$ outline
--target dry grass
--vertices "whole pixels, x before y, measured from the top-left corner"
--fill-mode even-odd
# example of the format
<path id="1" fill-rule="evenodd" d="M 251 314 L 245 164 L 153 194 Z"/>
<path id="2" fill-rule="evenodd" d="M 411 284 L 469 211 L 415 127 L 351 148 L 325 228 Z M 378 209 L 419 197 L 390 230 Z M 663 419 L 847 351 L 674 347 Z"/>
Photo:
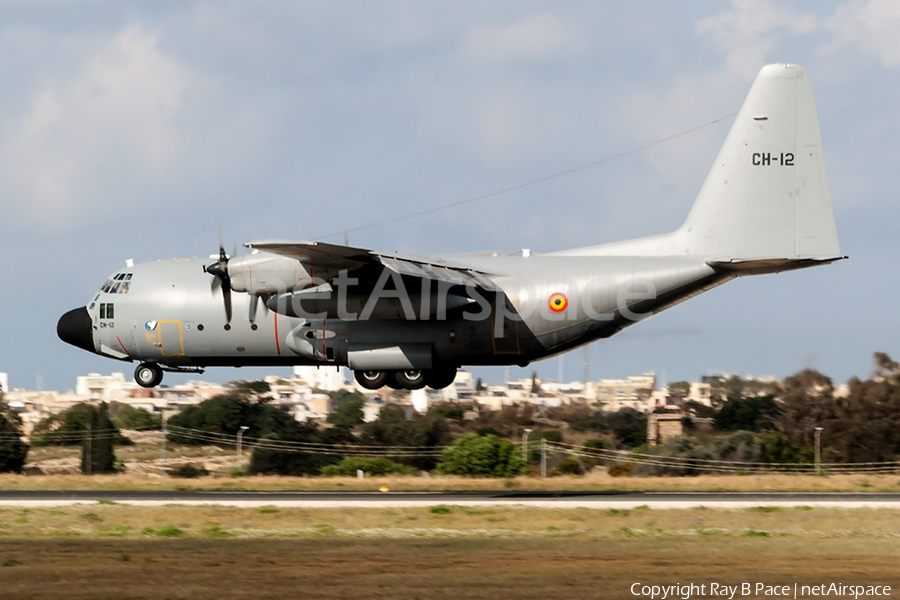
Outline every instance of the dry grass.
<path id="1" fill-rule="evenodd" d="M 139 539 L 161 537 L 206 538 L 456 538 L 497 538 L 638 539 L 767 537 L 785 539 L 890 539 L 900 541 L 900 511 L 893 509 L 865 509 L 760 507 L 745 509 L 675 509 L 655 510 L 645 507 L 633 509 L 544 509 L 521 506 L 501 507 L 440 506 L 365 509 L 201 506 L 172 505 L 149 508 L 101 501 L 97 504 L 44 508 L 0 508 L 0 539 L 79 538 L 122 538 Z"/>
<path id="2" fill-rule="evenodd" d="M 839 475 L 825 476 L 803 475 L 704 475 L 696 477 L 611 478 L 604 472 L 596 472 L 584 477 L 557 477 L 545 479 L 526 476 L 510 480 L 465 478 L 442 476 L 375 477 L 358 480 L 354 478 L 294 477 L 263 476 L 257 477 L 208 477 L 191 480 L 164 478 L 154 474 L 145 475 L 129 474 L 104 476 L 58 475 L 25 476 L 0 474 L 0 490 L 220 490 L 224 491 L 247 490 L 272 491 L 375 491 L 383 487 L 396 491 L 612 491 L 736 491 L 741 492 L 774 491 L 847 492 L 900 492 L 900 475 Z"/>
<path id="3" fill-rule="evenodd" d="M 787 508 L 663 510 L 534 509 L 525 507 L 356 509 L 246 508 L 208 506 L 139 507 L 100 503 L 52 509 L 0 508 L 0 597 L 7 599 L 254 599 L 338 598 L 445 599 L 632 598 L 629 589 L 634 581 L 653 584 L 762 582 L 783 585 L 840 582 L 900 586 L 900 511 L 884 509 Z"/>
<path id="4" fill-rule="evenodd" d="M 632 598 L 629 589 L 634 581 L 654 584 L 763 582 L 771 584 L 816 584 L 835 582 L 892 585 L 896 590 L 900 581 L 896 567 L 900 546 L 896 540 L 821 540 L 814 543 L 802 540 L 774 541 L 768 538 L 696 539 L 621 539 L 600 541 L 584 539 L 454 539 L 356 540 L 332 539 L 272 540 L 49 540 L 0 541 L 0 566 L 0 588 L 4 598 L 53 600 L 166 598 L 199 600 L 222 599 L 371 598 L 449 600 L 461 599 Z"/>

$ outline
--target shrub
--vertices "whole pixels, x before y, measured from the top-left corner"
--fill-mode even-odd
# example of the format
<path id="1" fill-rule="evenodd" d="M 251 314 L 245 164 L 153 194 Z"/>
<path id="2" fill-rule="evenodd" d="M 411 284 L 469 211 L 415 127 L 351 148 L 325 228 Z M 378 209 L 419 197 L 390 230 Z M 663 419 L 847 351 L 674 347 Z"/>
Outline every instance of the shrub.
<path id="1" fill-rule="evenodd" d="M 615 477 L 629 477 L 633 474 L 634 466 L 632 463 L 614 463 L 608 467 L 607 471 L 610 476 Z"/>
<path id="2" fill-rule="evenodd" d="M 169 471 L 170 476 L 178 478 L 195 478 L 209 475 L 209 471 L 204 467 L 191 464 L 185 464 Z"/>
<path id="3" fill-rule="evenodd" d="M 381 446 L 413 446 L 424 447 L 447 446 L 451 441 L 447 422 L 430 411 L 424 415 L 412 414 L 409 419 L 401 406 L 387 405 L 381 408 L 378 420 L 363 425 L 359 442 L 364 445 Z M 396 457 L 396 461 L 410 466 L 421 471 L 431 471 L 438 461 L 430 453 L 422 456 L 412 456 Z"/>
<path id="4" fill-rule="evenodd" d="M 180 537 L 184 532 L 180 528 L 173 526 L 164 526 L 155 530 L 155 535 L 159 537 Z"/>
<path id="5" fill-rule="evenodd" d="M 550 473 L 550 476 L 569 475 L 584 475 L 585 469 L 579 461 L 579 460 L 571 456 L 567 456 L 558 462 Z"/>
<path id="6" fill-rule="evenodd" d="M 612 449 L 612 445 L 607 439 L 603 438 L 590 438 L 585 441 L 583 445 L 584 449 L 603 450 L 607 450 Z"/>
<path id="7" fill-rule="evenodd" d="M 526 472 L 527 468 L 522 460 L 519 447 L 508 440 L 493 435 L 481 436 L 474 434 L 470 434 L 457 439 L 453 446 L 444 450 L 442 454 L 442 461 L 436 466 L 439 473 L 468 476 L 512 477 Z"/>
<path id="8" fill-rule="evenodd" d="M 4 399 L 2 388 L 0 391 L 0 472 L 20 472 L 26 461 L 29 446 L 22 441 L 22 421 L 16 413 L 10 410 Z"/>
<path id="9" fill-rule="evenodd" d="M 132 445 L 133 443 L 129 438 L 122 436 L 119 430 L 109 419 L 108 407 L 104 402 L 99 408 L 87 403 L 78 403 L 63 412 L 47 417 L 36 424 L 31 436 L 32 446 L 70 446 L 81 445 L 87 437 L 88 423 L 92 429 L 92 434 L 116 445 Z M 98 429 L 98 409 L 105 413 L 103 429 Z"/>
<path id="10" fill-rule="evenodd" d="M 336 393 L 330 397 L 335 404 L 335 409 L 327 415 L 326 422 L 339 427 L 351 428 L 364 422 L 364 412 L 365 398 L 362 394 L 355 392 L 348 394 L 342 390 L 343 394 Z"/>
<path id="11" fill-rule="evenodd" d="M 406 475 L 415 474 L 415 470 L 411 467 L 397 463 L 382 457 L 370 457 L 353 456 L 343 458 L 339 464 L 324 466 L 320 471 L 323 476 L 335 476 L 356 477 L 358 469 L 368 475 L 375 476 L 395 474 Z"/>
<path id="12" fill-rule="evenodd" d="M 104 473 L 112 473 L 116 472 L 118 462 L 114 452 L 114 442 L 116 437 L 122 437 L 109 418 L 108 406 L 105 402 L 97 406 L 85 405 L 85 427 L 88 431 L 82 444 L 81 469 L 82 473 L 90 475 Z"/>
<path id="13" fill-rule="evenodd" d="M 142 430 L 159 429 L 161 425 L 160 416 L 152 414 L 144 408 L 136 407 L 126 404 L 115 402 L 110 405 L 110 412 L 113 424 L 120 429 Z"/>

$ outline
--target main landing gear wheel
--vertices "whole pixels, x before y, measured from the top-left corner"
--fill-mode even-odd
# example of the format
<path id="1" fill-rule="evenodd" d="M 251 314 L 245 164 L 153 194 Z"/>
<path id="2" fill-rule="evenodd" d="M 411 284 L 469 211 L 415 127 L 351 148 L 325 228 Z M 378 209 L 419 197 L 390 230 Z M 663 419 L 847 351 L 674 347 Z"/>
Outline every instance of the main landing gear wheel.
<path id="1" fill-rule="evenodd" d="M 395 372 L 394 377 L 396 381 L 402 388 L 412 390 L 420 389 L 426 386 L 425 377 L 422 370 L 403 370 Z"/>
<path id="2" fill-rule="evenodd" d="M 386 385 L 389 377 L 387 373 L 382 371 L 368 371 L 358 370 L 354 372 L 354 377 L 361 387 L 371 390 L 376 390 Z"/>
<path id="3" fill-rule="evenodd" d="M 431 370 L 424 371 L 424 380 L 426 385 L 431 388 L 437 390 L 445 388 L 453 383 L 457 374 L 457 369 L 454 367 L 443 367 Z"/>
<path id="4" fill-rule="evenodd" d="M 155 363 L 142 363 L 135 369 L 134 378 L 137 384 L 144 388 L 152 388 L 158 386 L 161 382 L 163 378 L 163 372 L 160 366 Z"/>

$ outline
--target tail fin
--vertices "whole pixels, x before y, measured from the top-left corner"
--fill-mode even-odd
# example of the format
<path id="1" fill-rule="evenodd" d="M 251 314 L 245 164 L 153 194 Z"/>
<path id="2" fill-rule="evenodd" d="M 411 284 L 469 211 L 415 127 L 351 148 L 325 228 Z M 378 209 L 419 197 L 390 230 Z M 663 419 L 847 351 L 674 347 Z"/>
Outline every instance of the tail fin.
<path id="1" fill-rule="evenodd" d="M 777 65 L 764 66 L 757 77 L 739 113 L 687 219 L 679 233 L 689 253 L 728 259 L 808 258 L 813 259 L 836 258 L 840 255 L 827 178 L 814 96 L 807 74 L 799 65 Z"/>
<path id="2" fill-rule="evenodd" d="M 684 225 L 671 234 L 598 246 L 570 253 L 597 255 L 642 255 L 655 254 L 704 256 L 717 263 L 805 263 L 828 262 L 841 258 L 826 174 L 817 114 L 811 85 L 803 68 L 797 65 L 776 64 L 764 67 L 755 80 Z"/>

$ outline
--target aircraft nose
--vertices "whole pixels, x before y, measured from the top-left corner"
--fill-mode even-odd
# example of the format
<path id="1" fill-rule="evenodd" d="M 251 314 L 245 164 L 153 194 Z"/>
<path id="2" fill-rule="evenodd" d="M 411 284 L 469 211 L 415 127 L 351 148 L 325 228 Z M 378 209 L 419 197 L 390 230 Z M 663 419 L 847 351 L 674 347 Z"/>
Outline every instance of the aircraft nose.
<path id="1" fill-rule="evenodd" d="M 58 320 L 57 331 L 58 337 L 64 342 L 91 352 L 95 352 L 92 331 L 92 326 L 91 319 L 86 307 L 80 307 L 67 312 Z"/>

